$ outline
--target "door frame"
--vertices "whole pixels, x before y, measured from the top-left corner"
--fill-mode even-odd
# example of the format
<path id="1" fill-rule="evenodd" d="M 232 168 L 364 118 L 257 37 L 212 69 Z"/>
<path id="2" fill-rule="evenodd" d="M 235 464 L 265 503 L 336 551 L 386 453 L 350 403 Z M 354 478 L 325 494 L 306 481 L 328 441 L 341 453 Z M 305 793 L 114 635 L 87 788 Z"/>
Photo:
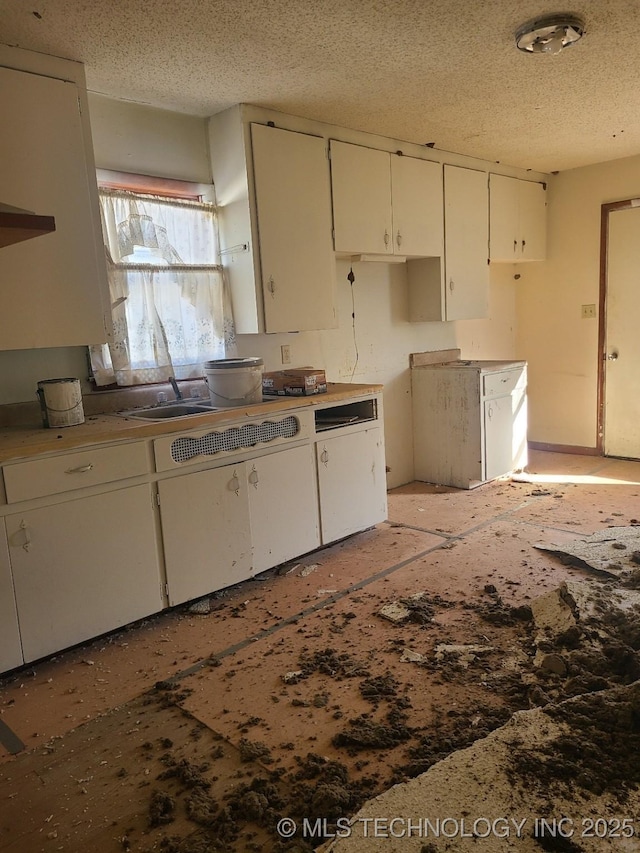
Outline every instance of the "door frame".
<path id="1" fill-rule="evenodd" d="M 598 361 L 597 384 L 597 441 L 596 450 L 599 455 L 604 455 L 605 399 L 606 328 L 608 275 L 607 277 L 608 259 L 609 216 L 612 212 L 640 207 L 640 198 L 633 198 L 614 202 L 605 203 L 601 205 L 600 262 L 600 277 L 598 317 Z"/>

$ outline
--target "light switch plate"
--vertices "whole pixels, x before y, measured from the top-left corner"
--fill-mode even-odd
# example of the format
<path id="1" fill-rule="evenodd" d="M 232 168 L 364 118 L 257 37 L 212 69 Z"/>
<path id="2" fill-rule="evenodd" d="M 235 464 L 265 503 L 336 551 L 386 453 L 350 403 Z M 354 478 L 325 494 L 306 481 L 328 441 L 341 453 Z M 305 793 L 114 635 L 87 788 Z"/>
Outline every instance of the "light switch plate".
<path id="1" fill-rule="evenodd" d="M 282 364 L 291 364 L 291 356 L 290 345 L 281 345 L 281 358 Z"/>

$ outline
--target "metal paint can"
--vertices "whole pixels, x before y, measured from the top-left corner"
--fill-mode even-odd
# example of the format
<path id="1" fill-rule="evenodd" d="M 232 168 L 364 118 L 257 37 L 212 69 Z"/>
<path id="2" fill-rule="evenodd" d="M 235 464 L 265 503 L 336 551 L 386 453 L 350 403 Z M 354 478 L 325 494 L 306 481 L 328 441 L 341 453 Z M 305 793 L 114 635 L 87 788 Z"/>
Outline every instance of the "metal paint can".
<path id="1" fill-rule="evenodd" d="M 39 398 L 44 428 L 57 428 L 81 424 L 85 421 L 83 407 L 80 380 L 75 378 L 62 378 L 37 381 L 37 394 Z"/>

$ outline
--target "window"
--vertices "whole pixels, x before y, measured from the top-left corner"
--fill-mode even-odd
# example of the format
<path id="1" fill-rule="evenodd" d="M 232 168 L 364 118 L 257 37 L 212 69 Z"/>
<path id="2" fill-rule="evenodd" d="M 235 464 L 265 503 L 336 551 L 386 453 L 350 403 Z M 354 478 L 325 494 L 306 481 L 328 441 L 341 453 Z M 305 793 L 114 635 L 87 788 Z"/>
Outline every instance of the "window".
<path id="1" fill-rule="evenodd" d="M 171 375 L 181 380 L 203 376 L 205 361 L 233 354 L 234 332 L 230 309 L 218 256 L 214 206 L 200 201 L 101 187 L 99 191 L 102 225 L 106 253 L 114 332 L 113 343 L 90 348 L 94 378 L 97 385 L 131 385 L 166 381 Z"/>

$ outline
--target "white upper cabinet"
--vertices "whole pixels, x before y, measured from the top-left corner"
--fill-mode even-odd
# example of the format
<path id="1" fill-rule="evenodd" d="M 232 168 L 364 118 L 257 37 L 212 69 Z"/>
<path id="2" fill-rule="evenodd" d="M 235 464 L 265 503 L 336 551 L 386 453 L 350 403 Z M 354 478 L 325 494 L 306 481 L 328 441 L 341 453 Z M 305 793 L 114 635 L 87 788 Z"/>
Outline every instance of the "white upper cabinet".
<path id="1" fill-rule="evenodd" d="M 490 259 L 495 262 L 516 262 L 538 260 L 544 260 L 546 256 L 546 192 L 543 184 L 495 174 L 490 174 Z"/>
<path id="2" fill-rule="evenodd" d="M 80 88 L 73 82 L 0 67 L 0 112 L 3 117 L 3 129 L 0 135 L 0 202 L 55 218 L 55 232 L 0 249 L 0 350 L 97 344 L 106 341 L 110 328 L 105 261 L 100 230 L 94 171 L 92 167 L 88 124 L 80 109 Z"/>
<path id="3" fill-rule="evenodd" d="M 393 250 L 392 242 L 391 183 L 389 156 L 387 152 L 330 140 L 331 160 L 331 179 L 333 199 L 334 245 L 336 252 L 384 254 L 391 254 Z"/>
<path id="4" fill-rule="evenodd" d="M 488 218 L 488 189 L 486 173 L 466 168 L 444 165 L 445 194 L 445 300 L 447 320 L 487 318 L 489 314 Z"/>
<path id="5" fill-rule="evenodd" d="M 335 266 L 331 238 L 331 206 L 329 172 L 326 141 L 322 138 L 252 123 L 251 130 L 265 324 L 267 332 L 285 332 L 335 328 L 337 324 L 335 284 Z"/>
<path id="6" fill-rule="evenodd" d="M 413 158 L 352 144 L 331 140 L 331 177 L 333 197 L 334 247 L 336 252 L 344 254 L 382 254 L 419 257 L 441 255 L 443 236 L 442 211 L 442 171 L 439 163 Z"/>
<path id="7" fill-rule="evenodd" d="M 440 163 L 391 154 L 391 163 L 392 205 L 394 252 L 408 257 L 425 256 L 441 256 L 443 252 L 443 186 L 442 167 Z"/>
<path id="8" fill-rule="evenodd" d="M 209 118 L 209 132 L 212 168 L 218 208 L 222 259 L 229 280 L 236 330 L 239 334 L 299 331 L 333 328 L 337 327 L 335 263 L 331 239 L 331 210 L 329 166 L 326 140 L 320 137 L 248 122 L 245 107 L 239 105 Z"/>
<path id="9" fill-rule="evenodd" d="M 438 257 L 411 260 L 407 262 L 410 305 L 410 320 L 415 322 L 488 318 L 489 306 L 488 220 L 489 209 L 487 173 L 471 169 L 444 164 L 444 208 L 445 236 L 444 265 Z"/>

